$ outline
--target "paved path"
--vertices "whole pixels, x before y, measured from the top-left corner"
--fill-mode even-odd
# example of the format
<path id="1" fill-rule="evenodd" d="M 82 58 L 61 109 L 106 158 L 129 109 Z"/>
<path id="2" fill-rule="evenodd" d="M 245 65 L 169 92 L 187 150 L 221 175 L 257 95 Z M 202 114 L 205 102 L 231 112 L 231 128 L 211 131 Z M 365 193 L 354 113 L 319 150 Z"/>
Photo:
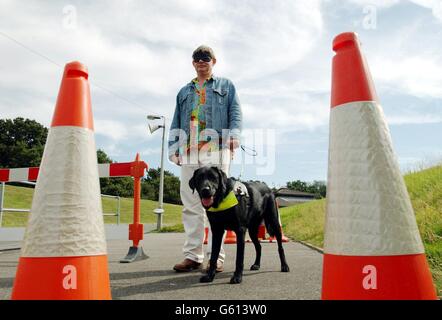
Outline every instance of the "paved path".
<path id="1" fill-rule="evenodd" d="M 280 266 L 277 250 L 277 245 L 273 243 L 263 243 L 261 271 L 248 271 L 249 266 L 254 262 L 254 249 L 251 243 L 246 243 L 245 272 L 242 284 L 236 285 L 228 284 L 234 269 L 234 259 L 237 245 L 225 245 L 227 259 L 225 265 L 225 271 L 217 275 L 213 283 L 209 284 L 200 284 L 199 279 L 202 274 L 198 271 L 187 273 L 177 273 L 172 270 L 173 265 L 182 260 L 181 248 L 184 240 L 184 233 L 147 233 L 142 243 L 144 249 L 149 259 L 129 264 L 120 264 L 119 260 L 125 256 L 130 245 L 129 240 L 113 239 L 108 239 L 108 253 L 112 295 L 113 299 L 182 299 L 187 300 L 212 299 L 216 300 L 232 299 L 236 300 L 245 299 L 261 300 L 272 299 L 320 299 L 322 264 L 322 255 L 316 251 L 295 242 L 284 243 L 287 260 L 291 270 L 290 274 L 279 272 Z M 0 299 L 9 299 L 10 297 L 20 251 L 0 251 Z"/>

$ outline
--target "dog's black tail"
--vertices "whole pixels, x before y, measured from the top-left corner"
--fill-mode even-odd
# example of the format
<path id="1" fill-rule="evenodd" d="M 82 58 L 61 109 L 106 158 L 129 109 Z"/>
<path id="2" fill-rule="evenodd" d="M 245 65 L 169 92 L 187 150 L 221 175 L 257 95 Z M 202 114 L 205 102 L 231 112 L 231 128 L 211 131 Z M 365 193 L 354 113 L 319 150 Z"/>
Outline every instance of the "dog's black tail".
<path id="1" fill-rule="evenodd" d="M 264 222 L 266 229 L 268 233 L 271 237 L 275 236 L 275 232 L 280 229 L 279 222 L 279 215 L 274 195 L 270 193 L 266 198 L 264 202 L 264 215 L 263 213 Z"/>

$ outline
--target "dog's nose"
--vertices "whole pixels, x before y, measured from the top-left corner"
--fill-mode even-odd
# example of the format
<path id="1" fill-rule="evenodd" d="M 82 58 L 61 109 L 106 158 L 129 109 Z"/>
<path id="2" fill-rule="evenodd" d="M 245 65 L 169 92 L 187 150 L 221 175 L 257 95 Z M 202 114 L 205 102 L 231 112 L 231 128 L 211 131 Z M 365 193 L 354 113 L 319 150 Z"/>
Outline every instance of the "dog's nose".
<path id="1" fill-rule="evenodd" d="M 211 196 L 210 191 L 210 187 L 206 186 L 208 187 L 204 187 L 201 191 L 201 195 L 204 197 L 209 197 Z"/>

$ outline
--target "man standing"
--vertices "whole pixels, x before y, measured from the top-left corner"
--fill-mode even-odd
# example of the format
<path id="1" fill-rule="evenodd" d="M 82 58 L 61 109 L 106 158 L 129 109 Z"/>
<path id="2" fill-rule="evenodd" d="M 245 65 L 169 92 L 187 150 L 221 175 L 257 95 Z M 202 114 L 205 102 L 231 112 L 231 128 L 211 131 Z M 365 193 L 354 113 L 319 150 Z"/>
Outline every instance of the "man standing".
<path id="1" fill-rule="evenodd" d="M 169 136 L 169 160 L 181 167 L 180 194 L 183 205 L 183 222 L 186 239 L 183 247 L 184 261 L 175 265 L 173 269 L 179 272 L 186 272 L 201 268 L 204 258 L 203 245 L 207 220 L 205 211 L 197 193 L 193 193 L 189 186 L 189 182 L 195 170 L 202 166 L 217 166 L 229 176 L 230 161 L 233 157 L 234 150 L 239 147 L 239 140 L 242 127 L 242 115 L 239 101 L 234 84 L 228 79 L 214 76 L 212 70 L 216 63 L 215 54 L 211 48 L 203 45 L 197 48 L 192 55 L 194 66 L 197 76 L 179 91 L 176 101 L 176 108 L 174 114 Z M 224 248 L 221 249 L 217 264 L 217 272 L 222 272 L 225 255 Z M 211 243 L 211 232 L 209 232 L 207 251 L 207 258 L 210 259 Z"/>

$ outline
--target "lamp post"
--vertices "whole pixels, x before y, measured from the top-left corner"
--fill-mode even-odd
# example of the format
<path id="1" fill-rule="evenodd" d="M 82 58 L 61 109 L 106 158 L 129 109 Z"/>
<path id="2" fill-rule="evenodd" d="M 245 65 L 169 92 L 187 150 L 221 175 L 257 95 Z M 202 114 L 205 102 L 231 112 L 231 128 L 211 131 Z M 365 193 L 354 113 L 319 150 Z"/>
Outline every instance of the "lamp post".
<path id="1" fill-rule="evenodd" d="M 157 220 L 157 231 L 160 231 L 162 227 L 162 216 L 164 212 L 163 205 L 164 178 L 164 155 L 165 133 L 165 116 L 147 115 L 148 120 L 156 120 L 163 119 L 163 125 L 155 125 L 151 126 L 150 123 L 148 126 L 151 133 L 152 133 L 161 128 L 163 129 L 162 138 L 161 159 L 160 168 L 161 166 L 160 173 L 160 188 L 159 193 L 158 208 L 154 209 L 154 213 L 158 215 Z"/>

